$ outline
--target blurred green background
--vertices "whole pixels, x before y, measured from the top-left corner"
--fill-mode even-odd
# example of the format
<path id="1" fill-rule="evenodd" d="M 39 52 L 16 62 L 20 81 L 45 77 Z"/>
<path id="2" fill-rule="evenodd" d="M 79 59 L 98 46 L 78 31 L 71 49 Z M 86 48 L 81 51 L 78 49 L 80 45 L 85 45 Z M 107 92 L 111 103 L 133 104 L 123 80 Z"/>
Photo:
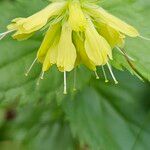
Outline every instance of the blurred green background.
<path id="1" fill-rule="evenodd" d="M 114 49 L 114 60 L 111 62 L 114 67 L 114 72 L 120 84 L 115 85 L 110 77 L 110 82 L 106 84 L 102 74 L 101 68 L 97 69 L 100 76 L 100 80 L 96 80 L 94 74 L 82 66 L 77 68 L 77 92 L 73 92 L 73 73 L 68 73 L 68 84 L 69 88 L 67 97 L 63 95 L 63 75 L 54 67 L 47 73 L 44 80 L 40 82 L 40 86 L 35 86 L 40 73 L 41 68 L 41 64 L 36 64 L 29 77 L 25 77 L 24 74 L 34 58 L 43 37 L 42 33 L 40 32 L 28 40 L 21 42 L 14 41 L 11 37 L 7 37 L 0 42 L 0 150 L 88 150 L 150 150 L 150 86 L 149 82 L 150 78 L 150 42 L 138 38 L 134 39 L 128 38 L 125 47 L 129 55 L 135 59 L 135 65 L 138 70 L 148 81 L 142 82 L 138 77 L 132 75 L 134 73 L 123 57 Z M 100 3 L 105 9 L 135 26 L 143 36 L 150 37 L 150 0 L 101 0 Z M 4 32 L 8 23 L 15 17 L 27 17 L 47 5 L 49 1 L 43 0 L 0 0 L 0 32 Z"/>

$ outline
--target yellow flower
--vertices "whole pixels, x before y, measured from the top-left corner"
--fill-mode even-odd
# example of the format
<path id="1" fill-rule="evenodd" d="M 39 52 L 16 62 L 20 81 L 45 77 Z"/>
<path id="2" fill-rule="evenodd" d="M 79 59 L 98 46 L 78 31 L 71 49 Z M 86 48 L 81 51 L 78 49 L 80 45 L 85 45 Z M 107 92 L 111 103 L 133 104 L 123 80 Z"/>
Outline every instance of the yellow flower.
<path id="1" fill-rule="evenodd" d="M 19 18 L 13 19 L 11 24 L 7 26 L 8 31 L 0 34 L 0 40 L 12 32 L 16 32 L 13 34 L 13 38 L 19 40 L 24 40 L 29 38 L 37 31 L 41 29 L 47 29 L 46 33 L 39 49 L 37 53 L 36 57 L 26 74 L 27 76 L 36 61 L 39 61 L 42 65 L 42 73 L 41 77 L 43 80 L 44 73 L 49 70 L 52 65 L 56 65 L 59 71 L 64 72 L 64 93 L 67 94 L 67 75 L 66 73 L 71 71 L 81 64 L 83 64 L 95 73 L 97 80 L 99 77 L 96 71 L 97 67 L 101 67 L 105 77 L 105 81 L 108 82 L 104 67 L 106 64 L 116 84 L 118 83 L 113 73 L 109 60 L 113 60 L 112 52 L 113 48 L 117 48 L 122 54 L 129 58 L 121 49 L 124 45 L 126 36 L 135 37 L 141 37 L 136 29 L 112 15 L 107 12 L 102 8 L 95 4 L 98 1 L 82 0 L 62 0 L 57 2 L 53 2 L 45 8 L 29 17 L 25 18 Z"/>
<path id="2" fill-rule="evenodd" d="M 74 67 L 77 55 L 76 56 L 76 51 L 75 47 L 72 42 L 72 30 L 68 23 L 65 23 L 62 28 L 60 39 L 58 46 L 58 52 L 57 65 L 61 72 L 62 71 L 71 71 Z"/>
<path id="3" fill-rule="evenodd" d="M 48 70 L 49 70 L 49 69 L 52 65 L 57 63 L 58 49 L 58 43 L 59 37 L 58 34 L 55 38 L 54 42 L 53 43 L 48 50 L 45 57 L 43 64 L 42 71 L 44 72 Z"/>
<path id="4" fill-rule="evenodd" d="M 81 5 L 79 1 L 78 0 L 74 0 L 76 1 L 70 2 L 69 7 L 69 19 L 68 21 L 70 25 L 72 28 L 72 30 L 77 31 L 84 31 L 86 28 L 87 22 L 84 14 L 81 8 Z"/>
<path id="5" fill-rule="evenodd" d="M 93 24 L 91 20 L 88 20 L 88 26 L 85 32 L 85 49 L 87 54 L 90 59 L 96 66 L 105 65 L 108 61 L 108 56 L 111 60 L 112 58 L 112 53 L 111 48 L 107 41 L 100 35 L 98 33 Z"/>
<path id="6" fill-rule="evenodd" d="M 116 30 L 104 23 L 100 22 L 96 24 L 98 32 L 99 32 L 99 34 L 105 38 L 111 47 L 111 48 L 115 48 L 113 47 L 117 46 L 123 47 L 124 46 L 124 42 L 125 36 Z"/>
<path id="7" fill-rule="evenodd" d="M 86 53 L 84 45 L 84 39 L 75 33 L 73 35 L 73 40 L 76 47 L 78 58 L 79 56 L 78 65 L 79 63 L 83 64 L 91 70 L 96 71 L 96 66 L 89 58 Z"/>
<path id="8" fill-rule="evenodd" d="M 38 60 L 42 63 L 44 60 L 48 50 L 53 43 L 55 38 L 59 33 L 61 29 L 61 26 L 58 22 L 57 24 L 50 26 L 50 27 L 47 32 L 41 45 L 38 51 L 37 56 Z"/>
<path id="9" fill-rule="evenodd" d="M 29 36 L 30 34 L 40 29 L 45 26 L 50 18 L 54 16 L 61 15 L 62 12 L 66 6 L 66 2 L 56 2 L 47 6 L 47 7 L 33 15 L 27 18 L 17 18 L 13 20 L 12 19 L 12 24 L 8 25 L 8 30 L 13 30 L 17 31 L 13 36 L 14 39 L 16 39 L 20 40 L 25 39 L 31 36 Z"/>

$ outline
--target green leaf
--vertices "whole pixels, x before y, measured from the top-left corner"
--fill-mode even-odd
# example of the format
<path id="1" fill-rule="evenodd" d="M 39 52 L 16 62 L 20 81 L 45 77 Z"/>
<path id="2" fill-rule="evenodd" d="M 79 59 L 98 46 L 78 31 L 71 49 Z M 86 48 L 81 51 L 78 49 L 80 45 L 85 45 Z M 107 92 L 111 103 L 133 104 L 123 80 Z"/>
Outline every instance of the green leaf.
<path id="1" fill-rule="evenodd" d="M 122 84 L 120 86 L 101 84 L 92 80 L 92 86 L 91 88 L 86 88 L 81 92 L 79 92 L 73 100 L 65 100 L 63 106 L 64 112 L 65 110 L 67 120 L 70 122 L 71 129 L 74 137 L 79 138 L 80 143 L 82 147 L 86 146 L 93 150 L 105 149 L 106 150 L 120 150 L 132 149 L 133 147 L 137 147 L 137 149 L 146 150 L 150 148 L 149 142 L 145 138 L 150 136 L 150 132 L 149 128 L 142 127 L 145 120 L 149 120 L 147 116 L 147 112 L 143 109 L 142 102 L 140 97 L 142 93 L 141 89 L 143 85 L 140 83 L 131 80 L 134 80 L 126 76 L 125 75 L 122 79 L 120 78 L 122 82 L 124 79 L 130 82 Z M 141 129 L 143 130 L 140 134 L 144 135 L 137 140 L 137 138 Z M 138 145 L 135 145 L 136 141 Z"/>

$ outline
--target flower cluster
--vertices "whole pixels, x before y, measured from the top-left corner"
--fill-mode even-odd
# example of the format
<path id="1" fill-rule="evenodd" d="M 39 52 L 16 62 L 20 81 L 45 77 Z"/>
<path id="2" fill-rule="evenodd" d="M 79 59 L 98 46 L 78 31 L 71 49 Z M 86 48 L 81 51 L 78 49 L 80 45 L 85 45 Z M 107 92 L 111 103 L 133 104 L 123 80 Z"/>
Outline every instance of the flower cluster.
<path id="1" fill-rule="evenodd" d="M 110 14 L 102 8 L 97 5 L 96 4 L 95 0 L 65 0 L 61 1 L 55 2 L 50 3 L 47 7 L 31 16 L 27 18 L 18 18 L 14 19 L 10 25 L 8 25 L 8 31 L 0 35 L 1 40 L 7 33 L 16 32 L 11 36 L 15 39 L 20 40 L 25 40 L 29 38 L 37 31 L 43 29 L 47 29 L 47 31 L 39 49 L 36 57 L 34 61 L 29 69 L 26 74 L 27 76 L 36 60 L 43 64 L 41 78 L 43 78 L 45 72 L 50 69 L 51 65 L 55 65 L 58 67 L 59 71 L 64 72 L 64 93 L 67 94 L 66 79 L 66 72 L 70 72 L 76 67 L 81 64 L 83 64 L 91 70 L 95 72 L 97 78 L 99 78 L 95 68 L 101 66 L 105 76 L 106 82 L 108 81 L 105 73 L 104 66 L 107 65 L 113 78 L 116 84 L 118 83 L 113 73 L 110 65 L 109 60 L 113 59 L 112 52 L 113 48 L 118 48 L 121 52 L 121 47 L 124 47 L 125 36 L 136 37 L 140 36 L 137 30 L 133 27 L 127 24 L 116 17 Z"/>

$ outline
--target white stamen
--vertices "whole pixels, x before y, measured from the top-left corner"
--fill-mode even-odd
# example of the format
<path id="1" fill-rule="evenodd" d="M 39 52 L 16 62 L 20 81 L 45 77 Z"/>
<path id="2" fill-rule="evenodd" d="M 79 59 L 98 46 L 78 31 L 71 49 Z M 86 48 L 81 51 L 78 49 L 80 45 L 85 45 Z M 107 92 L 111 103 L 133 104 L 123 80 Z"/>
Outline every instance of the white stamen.
<path id="1" fill-rule="evenodd" d="M 102 70 L 104 75 L 105 81 L 106 83 L 109 82 L 109 81 L 106 74 L 104 67 L 105 66 L 102 66 Z"/>
<path id="2" fill-rule="evenodd" d="M 107 61 L 107 65 L 111 74 L 112 77 L 116 85 L 117 83 L 118 85 L 118 82 L 115 77 L 113 73 L 112 69 L 109 63 Z"/>
<path id="3" fill-rule="evenodd" d="M 150 41 L 150 38 L 149 38 L 142 36 L 138 36 L 141 38 L 145 40 L 146 40 Z"/>
<path id="4" fill-rule="evenodd" d="M 67 80 L 66 71 L 64 71 L 64 94 L 67 94 Z"/>
<path id="5" fill-rule="evenodd" d="M 9 31 L 5 31 L 7 32 L 0 33 L 0 40 L 1 40 L 8 34 L 14 31 L 15 30 L 11 30 Z"/>
<path id="6" fill-rule="evenodd" d="M 96 79 L 100 79 L 98 74 L 97 71 L 93 71 L 95 72 Z"/>
<path id="7" fill-rule="evenodd" d="M 44 73 L 46 72 L 42 72 L 40 78 L 41 79 L 43 80 L 44 78 Z"/>
<path id="8" fill-rule="evenodd" d="M 135 59 L 134 59 L 128 55 L 123 53 L 121 49 L 118 47 L 116 47 L 119 52 L 123 55 L 128 57 L 131 61 L 135 61 Z"/>
<path id="9" fill-rule="evenodd" d="M 77 72 L 75 68 L 74 71 L 74 82 L 73 91 L 74 91 L 78 90 L 76 88 L 76 82 Z"/>
<path id="10" fill-rule="evenodd" d="M 25 74 L 25 76 L 28 76 L 29 72 L 30 72 L 34 65 L 37 60 L 37 58 L 35 58 L 31 65 Z"/>

